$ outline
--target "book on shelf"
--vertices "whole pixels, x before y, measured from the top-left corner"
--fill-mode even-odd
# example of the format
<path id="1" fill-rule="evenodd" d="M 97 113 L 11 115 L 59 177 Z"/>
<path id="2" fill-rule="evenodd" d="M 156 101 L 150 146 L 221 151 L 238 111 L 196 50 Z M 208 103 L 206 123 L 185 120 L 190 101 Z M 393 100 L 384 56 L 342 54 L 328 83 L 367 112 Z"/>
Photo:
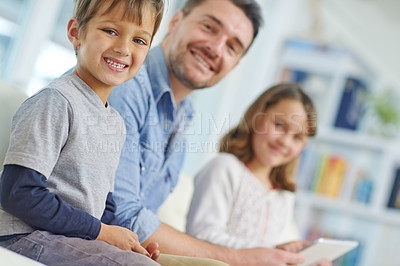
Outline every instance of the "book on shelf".
<path id="1" fill-rule="evenodd" d="M 331 198 L 340 198 L 344 201 L 354 201 L 366 204 L 370 203 L 374 190 L 374 182 L 369 164 L 370 160 L 369 156 L 362 154 L 350 156 L 340 152 L 324 148 L 308 147 L 301 153 L 298 174 L 298 185 L 299 189 L 316 193 Z M 393 202 L 393 206 L 400 206 L 400 189 L 398 186 L 394 193 L 396 199 Z M 400 187 L 400 179 L 398 184 Z"/>
<path id="2" fill-rule="evenodd" d="M 393 183 L 393 187 L 392 187 L 389 199 L 387 206 L 391 208 L 400 209 L 400 168 L 397 168 L 395 171 L 395 175 Z"/>
<path id="3" fill-rule="evenodd" d="M 343 188 L 340 194 L 340 197 L 346 201 L 349 201 L 354 199 L 354 191 L 358 181 L 361 177 L 361 176 L 365 175 L 365 168 L 360 166 L 353 162 L 348 167 L 345 179 L 343 183 Z"/>
<path id="4" fill-rule="evenodd" d="M 293 68 L 289 67 L 286 67 L 282 69 L 280 80 L 283 82 L 291 82 L 299 84 L 310 97 L 313 101 L 316 107 L 319 116 L 324 112 L 325 108 L 324 108 L 326 101 L 326 93 L 330 86 L 332 81 L 330 76 L 310 72 L 308 69 Z"/>
<path id="5" fill-rule="evenodd" d="M 309 185 L 309 190 L 314 192 L 318 192 L 318 188 L 319 188 L 321 182 L 321 178 L 323 175 L 324 170 L 326 165 L 328 156 L 326 153 L 322 152 L 320 152 L 318 158 L 316 166 L 315 164 L 315 169 L 314 176 L 312 181 Z"/>
<path id="6" fill-rule="evenodd" d="M 309 191 L 315 192 L 323 195 L 336 198 L 340 196 L 346 174 L 348 162 L 347 159 L 342 156 L 336 155 L 327 151 L 320 151 L 313 149 L 305 149 L 302 153 L 300 159 L 298 181 L 299 188 Z"/>
<path id="7" fill-rule="evenodd" d="M 339 196 L 341 189 L 347 166 L 347 161 L 339 156 L 331 155 L 326 160 L 325 167 L 320 178 L 319 186 L 316 191 L 327 196 L 335 198 Z"/>
<path id="8" fill-rule="evenodd" d="M 379 164 L 379 155 L 366 151 L 360 151 L 354 154 L 349 158 L 350 164 L 349 162 L 348 168 L 341 193 L 340 197 L 346 201 L 354 201 L 362 203 L 368 204 L 370 201 L 374 192 L 375 184 L 375 177 L 379 174 L 376 170 L 376 164 Z"/>
<path id="9" fill-rule="evenodd" d="M 308 77 L 309 75 L 307 72 L 300 70 L 285 68 L 284 68 L 282 72 L 281 79 L 283 81 L 288 81 L 296 83 L 303 84 Z"/>
<path id="10" fill-rule="evenodd" d="M 368 177 L 368 174 L 362 175 L 363 174 L 359 175 L 354 186 L 354 189 L 352 197 L 353 200 L 362 203 L 369 204 L 372 194 L 374 188 L 374 184 L 372 179 Z M 364 172 L 359 172 L 362 173 Z"/>
<path id="11" fill-rule="evenodd" d="M 298 176 L 297 181 L 297 186 L 301 189 L 305 190 L 309 190 L 310 185 L 308 185 L 312 182 L 315 175 L 315 167 L 313 167 L 313 166 L 315 162 L 318 158 L 318 153 L 312 149 L 308 148 L 306 148 L 301 152 L 298 170 L 297 172 Z"/>
<path id="12" fill-rule="evenodd" d="M 348 77 L 345 83 L 340 103 L 335 122 L 335 127 L 347 129 L 352 130 L 357 130 L 361 120 L 362 115 L 364 111 L 365 99 L 365 94 L 367 91 L 367 87 L 365 83 L 361 80 L 357 78 L 352 77 Z"/>

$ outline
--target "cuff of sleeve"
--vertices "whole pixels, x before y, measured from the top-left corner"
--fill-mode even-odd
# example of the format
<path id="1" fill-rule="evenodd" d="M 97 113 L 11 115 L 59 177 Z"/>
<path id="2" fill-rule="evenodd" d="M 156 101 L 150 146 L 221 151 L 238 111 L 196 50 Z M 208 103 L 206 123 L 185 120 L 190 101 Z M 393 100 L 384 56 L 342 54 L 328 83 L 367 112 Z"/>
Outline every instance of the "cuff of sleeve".
<path id="1" fill-rule="evenodd" d="M 142 209 L 137 217 L 137 218 L 132 224 L 130 228 L 134 232 L 138 235 L 139 242 L 141 243 L 151 236 L 158 228 L 161 224 L 161 220 L 151 211 L 147 209 Z"/>
<path id="2" fill-rule="evenodd" d="M 87 234 L 86 238 L 90 240 L 96 240 L 100 232 L 101 226 L 101 222 L 97 219 L 93 217 L 92 221 L 92 225 L 91 225 Z"/>

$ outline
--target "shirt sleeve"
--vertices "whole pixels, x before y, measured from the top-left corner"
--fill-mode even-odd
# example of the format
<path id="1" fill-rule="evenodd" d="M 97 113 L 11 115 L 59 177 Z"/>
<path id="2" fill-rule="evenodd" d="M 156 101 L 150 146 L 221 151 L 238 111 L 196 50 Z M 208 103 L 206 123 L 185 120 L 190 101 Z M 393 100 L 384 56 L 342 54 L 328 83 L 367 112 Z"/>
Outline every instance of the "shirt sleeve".
<path id="1" fill-rule="evenodd" d="M 227 228 L 237 186 L 239 185 L 239 178 L 240 172 L 237 160 L 226 154 L 222 156 L 219 155 L 204 167 L 195 177 L 194 190 L 193 196 L 187 218 L 186 231 L 188 234 L 200 239 L 216 244 L 233 248 L 242 248 L 250 246 L 251 241 L 233 236 L 228 232 Z"/>
<path id="2" fill-rule="evenodd" d="M 32 169 L 17 165 L 5 165 L 1 178 L 0 188 L 1 204 L 4 210 L 8 212 L 34 228 L 51 232 L 56 234 L 60 234 L 71 237 L 78 237 L 86 239 L 96 239 L 100 231 L 101 225 L 100 221 L 82 210 L 74 208 L 63 201 L 58 195 L 49 192 L 45 176 Z"/>
<path id="3" fill-rule="evenodd" d="M 27 99 L 20 107 L 15 114 L 13 118 L 9 148 L 5 158 L 4 164 L 17 164 L 36 171 L 48 178 L 49 178 L 59 158 L 61 150 L 67 141 L 69 136 L 70 125 L 72 124 L 73 111 L 67 99 L 56 90 L 47 88 L 42 90 L 35 95 Z"/>
<path id="4" fill-rule="evenodd" d="M 139 83 L 138 78 L 139 73 L 135 78 L 114 89 L 109 98 L 110 105 L 118 111 L 125 121 L 126 129 L 126 139 L 124 147 L 121 153 L 120 161 L 115 178 L 115 183 L 114 198 L 117 205 L 117 215 L 120 225 L 129 229 L 137 234 L 140 242 L 144 241 L 154 233 L 160 225 L 161 222 L 157 215 L 147 208 L 143 202 L 144 198 L 141 194 L 141 189 L 140 180 L 141 176 L 140 171 L 140 161 L 141 157 L 140 146 L 140 132 L 141 128 L 147 119 L 155 119 L 147 117 L 148 110 L 149 96 Z"/>
<path id="5" fill-rule="evenodd" d="M 106 202 L 106 206 L 103 214 L 100 221 L 108 225 L 118 225 L 119 223 L 115 213 L 116 213 L 116 204 L 113 198 L 113 194 L 110 192 L 107 196 Z"/>

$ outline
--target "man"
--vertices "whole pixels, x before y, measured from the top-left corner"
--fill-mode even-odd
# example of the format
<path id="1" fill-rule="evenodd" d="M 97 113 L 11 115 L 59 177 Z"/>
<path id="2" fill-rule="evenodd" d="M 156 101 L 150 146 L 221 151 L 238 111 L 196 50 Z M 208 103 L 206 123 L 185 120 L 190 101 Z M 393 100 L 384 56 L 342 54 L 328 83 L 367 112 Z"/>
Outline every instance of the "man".
<path id="1" fill-rule="evenodd" d="M 261 11 L 255 0 L 188 0 L 183 8 L 174 15 L 169 24 L 168 33 L 161 45 L 151 50 L 144 65 L 135 78 L 121 85 L 115 89 L 109 99 L 111 105 L 118 110 L 125 121 L 127 129 L 127 138 L 122 153 L 115 183 L 115 200 L 117 204 L 117 214 L 121 224 L 138 234 L 140 242 L 145 245 L 151 242 L 158 242 L 162 253 L 217 259 L 233 265 L 281 265 L 302 263 L 303 259 L 302 255 L 277 249 L 258 248 L 242 250 L 236 250 L 218 246 L 193 238 L 162 223 L 156 215 L 158 209 L 176 185 L 184 155 L 184 140 L 181 134 L 192 115 L 191 103 L 187 97 L 193 90 L 209 87 L 216 84 L 232 70 L 249 48 L 258 32 L 258 28 L 262 24 Z"/>

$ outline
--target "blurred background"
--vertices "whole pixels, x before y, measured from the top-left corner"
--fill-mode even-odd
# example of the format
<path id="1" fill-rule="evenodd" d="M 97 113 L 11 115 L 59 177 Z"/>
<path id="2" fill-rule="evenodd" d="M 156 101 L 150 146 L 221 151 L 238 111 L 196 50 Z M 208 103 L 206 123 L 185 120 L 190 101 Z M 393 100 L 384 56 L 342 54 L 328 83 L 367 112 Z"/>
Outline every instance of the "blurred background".
<path id="1" fill-rule="evenodd" d="M 188 139 L 187 152 L 183 173 L 191 177 L 217 152 L 219 139 L 230 128 L 236 124 L 250 103 L 265 89 L 281 81 L 299 82 L 313 99 L 317 107 L 319 128 L 317 136 L 310 142 L 302 154 L 299 166 L 296 219 L 302 239 L 313 239 L 320 236 L 359 240 L 361 245 L 334 265 L 400 265 L 400 150 L 400 111 L 399 107 L 400 95 L 400 0 L 258 0 L 263 9 L 265 23 L 252 47 L 234 71 L 215 87 L 191 93 L 195 109 L 194 120 L 185 133 Z M 72 14 L 73 0 L 0 0 L 0 89 L 7 87 L 29 96 L 76 64 L 73 49 L 66 36 L 66 24 Z M 163 22 L 153 44 L 158 44 L 166 33 L 169 19 L 182 4 L 184 0 L 169 0 Z M 7 104 L 3 95 L 0 104 Z M 2 125 L 3 130 L 8 130 L 7 126 Z"/>

